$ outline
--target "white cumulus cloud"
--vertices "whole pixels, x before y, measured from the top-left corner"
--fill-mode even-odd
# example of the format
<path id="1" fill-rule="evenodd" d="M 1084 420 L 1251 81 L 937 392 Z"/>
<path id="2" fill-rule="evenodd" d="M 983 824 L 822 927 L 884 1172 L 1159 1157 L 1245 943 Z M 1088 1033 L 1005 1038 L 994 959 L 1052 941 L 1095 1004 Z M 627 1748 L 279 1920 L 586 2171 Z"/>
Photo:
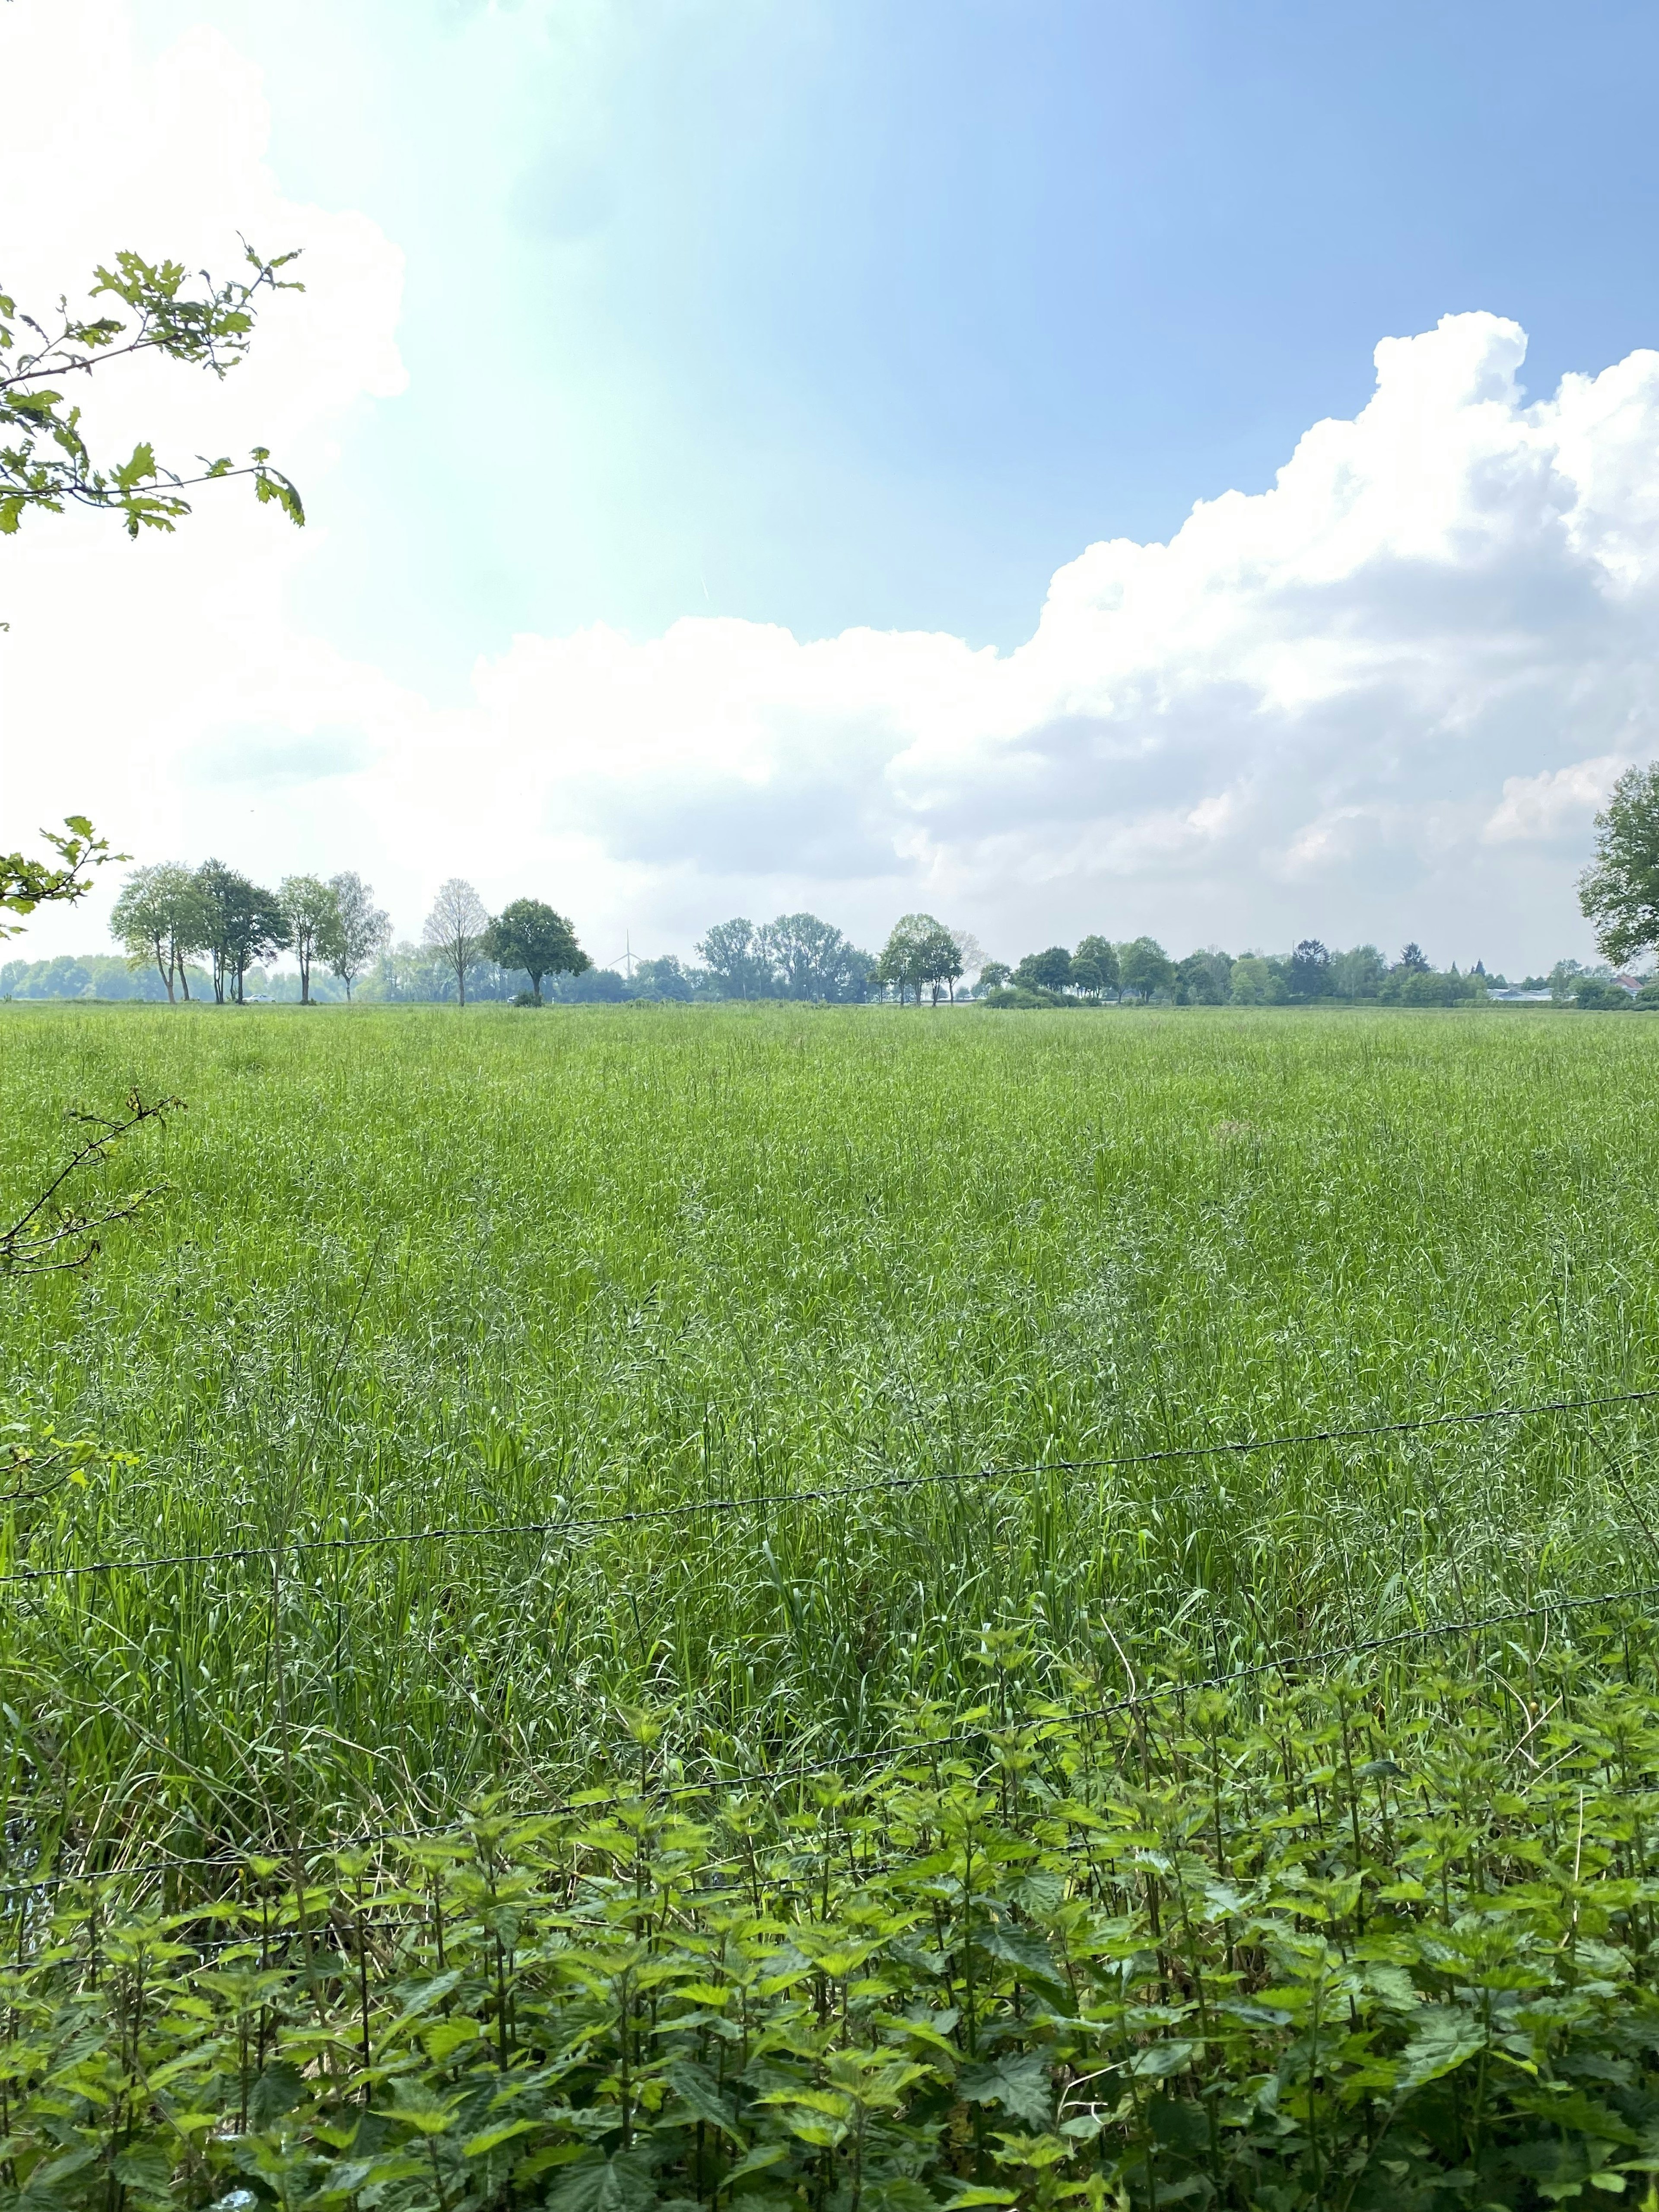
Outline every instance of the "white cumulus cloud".
<path id="1" fill-rule="evenodd" d="M 362 866 L 412 929 L 436 880 L 465 872 L 494 901 L 536 889 L 571 907 L 596 951 L 689 942 L 723 915 L 811 904 L 868 940 L 900 909 L 923 903 L 965 921 L 1003 954 L 1096 929 L 1189 944 L 1420 939 L 1436 957 L 1533 963 L 1587 943 L 1571 890 L 1594 812 L 1621 766 L 1654 755 L 1659 567 L 1659 353 L 1644 351 L 1533 401 L 1519 385 L 1526 340 L 1514 322 L 1475 312 L 1377 346 L 1376 394 L 1355 418 L 1310 428 L 1267 490 L 1201 501 L 1168 544 L 1102 541 L 1057 572 L 1027 642 L 1001 653 L 947 635 L 854 630 L 813 641 L 763 623 L 689 617 L 648 640 L 599 626 L 567 637 L 524 636 L 477 669 L 470 703 L 441 708 L 295 621 L 288 593 L 309 540 L 228 494 L 171 540 L 129 547 L 89 521 L 38 522 L 0 550 L 5 842 L 73 805 L 92 811 L 136 852 L 222 855 L 272 877 L 295 866 Z M 63 66 L 68 36 L 85 87 L 76 104 L 21 103 L 28 167 L 66 179 L 3 274 L 38 297 L 128 240 L 225 266 L 239 226 L 264 248 L 302 243 L 308 293 L 269 309 L 251 362 L 219 387 L 158 373 L 106 402 L 110 428 L 194 451 L 290 447 L 325 532 L 329 441 L 349 434 L 354 406 L 397 392 L 400 256 L 364 216 L 294 206 L 270 173 L 258 75 L 222 39 L 197 31 L 153 65 L 133 52 L 126 0 L 58 0 L 53 9 L 0 10 L 0 66 L 14 83 Z M 88 923 L 74 915 L 35 935 L 79 943 Z"/>

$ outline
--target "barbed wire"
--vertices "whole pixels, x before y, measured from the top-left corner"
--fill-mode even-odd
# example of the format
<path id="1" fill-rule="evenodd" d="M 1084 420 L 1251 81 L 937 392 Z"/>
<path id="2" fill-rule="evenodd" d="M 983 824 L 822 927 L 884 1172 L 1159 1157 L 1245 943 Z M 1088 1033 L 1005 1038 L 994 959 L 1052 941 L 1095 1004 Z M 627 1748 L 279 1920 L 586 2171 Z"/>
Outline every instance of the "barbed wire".
<path id="1" fill-rule="evenodd" d="M 16 1570 L 0 1575 L 0 1587 L 116 1573 L 149 1573 L 173 1568 L 281 1559 L 291 1553 L 361 1551 L 519 1535 L 569 1536 L 642 1523 L 811 1504 L 827 1504 L 875 1493 L 895 1493 L 1051 1473 L 1085 1473 L 1364 1439 L 1602 1408 L 1659 1399 L 1659 1387 L 1599 1396 L 1543 1401 L 1408 1419 L 1349 1428 L 1336 1428 L 1157 1449 L 1142 1452 L 1005 1464 L 991 1462 L 962 1469 L 878 1478 L 789 1491 L 760 1492 L 631 1509 L 609 1514 L 510 1522 L 451 1522 L 421 1528 L 305 1538 L 194 1552 L 120 1557 Z"/>
<path id="2" fill-rule="evenodd" d="M 1172 1679 L 1121 1698 L 1087 1706 L 1048 1708 L 1027 1717 L 1036 1729 L 1117 1717 L 1168 1701 L 1277 1674 L 1287 1676 L 1330 1669 L 1350 1659 L 1556 1614 L 1659 1597 L 1659 1582 L 1559 1597 L 1304 1651 L 1280 1654 L 1203 1677 Z M 1001 1732 L 993 1724 L 981 1723 L 940 1735 L 786 1767 L 763 1768 L 696 1780 L 662 1781 L 597 1796 L 586 1792 L 550 1806 L 501 1816 L 521 1827 L 575 1815 L 594 1816 L 641 1802 L 730 1795 L 763 1787 L 777 1790 L 849 1770 L 931 1757 Z M 0 1885 L 0 1896 L 15 1896 L 85 1884 L 116 1883 L 187 1869 L 241 1874 L 260 1857 L 284 1864 L 295 1856 L 292 1842 L 280 1838 L 266 1845 L 246 1845 L 234 1856 L 164 1856 L 93 1871 L 36 1876 Z M 312 1858 L 398 1844 L 415 1846 L 468 1833 L 476 1816 L 464 1816 L 430 1828 L 393 1827 L 301 1847 Z M 739 1854 L 712 1864 L 741 1864 Z"/>

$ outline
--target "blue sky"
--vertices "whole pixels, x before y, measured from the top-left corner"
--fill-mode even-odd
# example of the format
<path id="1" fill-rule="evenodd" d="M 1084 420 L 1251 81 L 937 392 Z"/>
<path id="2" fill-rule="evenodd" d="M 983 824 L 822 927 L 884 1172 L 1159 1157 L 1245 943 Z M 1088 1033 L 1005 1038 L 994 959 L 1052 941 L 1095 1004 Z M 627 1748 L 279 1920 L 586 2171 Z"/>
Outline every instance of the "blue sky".
<path id="1" fill-rule="evenodd" d="M 14 0 L 0 12 L 0 74 L 75 79 L 76 101 L 25 112 L 23 165 L 61 180 L 10 244 L 32 291 L 53 290 L 116 242 L 222 259 L 241 227 L 267 249 L 303 244 L 307 295 L 270 308 L 250 364 L 222 391 L 155 387 L 131 424 L 191 451 L 271 442 L 301 476 L 313 520 L 302 540 L 219 501 L 167 545 L 109 550 L 69 520 L 46 556 L 0 547 L 5 807 L 33 820 L 90 805 L 141 858 L 217 853 L 263 875 L 359 866 L 413 935 L 439 879 L 468 875 L 491 904 L 531 891 L 571 910 L 594 942 L 688 951 L 713 920 L 810 907 L 878 944 L 896 913 L 924 905 L 1004 955 L 1088 933 L 1279 948 L 1307 933 L 1523 969 L 1591 949 L 1573 891 L 1596 809 L 1621 767 L 1659 753 L 1659 180 L 1650 156 L 1659 14 L 1634 7 L 1079 5 L 931 0 Z M 56 720 L 64 659 L 92 635 L 112 668 L 165 645 L 171 679 L 64 748 L 27 742 Z"/>
<path id="2" fill-rule="evenodd" d="M 597 619 L 644 635 L 705 608 L 823 636 L 853 624 L 939 629 L 1008 647 L 1029 635 L 1052 571 L 1096 538 L 1166 538 L 1200 496 L 1266 487 L 1307 424 L 1364 404 L 1376 340 L 1474 307 L 1515 317 L 1530 334 L 1529 390 L 1655 342 L 1659 171 L 1650 157 L 1659 13 L 1640 6 L 1071 4 L 1069 0 L 793 0 L 484 9 L 421 0 L 144 1 L 140 17 L 156 46 L 197 21 L 218 22 L 266 72 L 276 166 L 289 194 L 372 214 L 409 259 L 402 343 L 410 388 L 356 435 L 331 496 L 337 556 L 310 580 L 315 603 L 355 645 L 451 689 L 516 629 L 561 632 Z"/>

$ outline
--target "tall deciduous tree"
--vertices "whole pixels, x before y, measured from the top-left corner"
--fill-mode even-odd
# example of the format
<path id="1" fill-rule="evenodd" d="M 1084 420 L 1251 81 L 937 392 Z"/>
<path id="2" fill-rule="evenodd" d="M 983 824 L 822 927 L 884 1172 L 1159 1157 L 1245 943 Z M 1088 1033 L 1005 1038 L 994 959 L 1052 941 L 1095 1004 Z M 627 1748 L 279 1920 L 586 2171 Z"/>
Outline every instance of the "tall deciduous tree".
<path id="1" fill-rule="evenodd" d="M 289 943 L 289 926 L 276 895 L 214 859 L 197 871 L 195 881 L 204 904 L 204 949 L 210 956 L 216 1000 L 222 1004 L 228 994 L 238 1004 L 244 1003 L 247 969 Z"/>
<path id="2" fill-rule="evenodd" d="M 337 897 L 332 887 L 312 874 L 285 877 L 279 888 L 278 902 L 300 971 L 302 1006 L 310 1004 L 311 967 L 318 957 L 326 958 L 326 949 L 339 921 Z"/>
<path id="3" fill-rule="evenodd" d="M 111 917 L 111 933 L 124 946 L 131 965 L 137 968 L 153 958 L 172 1004 L 175 1000 L 175 979 L 187 1001 L 190 996 L 185 963 L 190 953 L 204 949 L 210 933 L 210 919 L 197 878 L 190 869 L 179 864 L 161 863 L 139 868 L 128 878 L 116 901 Z"/>
<path id="4" fill-rule="evenodd" d="M 1119 988 L 1119 962 L 1115 945 L 1097 933 L 1082 939 L 1071 959 L 1071 979 L 1073 987 L 1088 996 L 1097 999 Z"/>
<path id="5" fill-rule="evenodd" d="M 1595 817 L 1595 859 L 1579 880 L 1581 910 L 1595 926 L 1597 945 L 1606 959 L 1621 965 L 1639 954 L 1659 946 L 1659 764 L 1628 769 L 1615 783 L 1606 809 Z"/>
<path id="6" fill-rule="evenodd" d="M 756 933 L 756 949 L 769 970 L 769 988 L 780 995 L 792 999 L 839 1000 L 862 998 L 873 961 L 870 956 L 852 945 L 839 929 L 808 912 L 780 915 Z"/>
<path id="7" fill-rule="evenodd" d="M 487 927 L 479 947 L 485 956 L 510 971 L 524 971 L 530 978 L 534 1002 L 542 1005 L 542 980 L 550 974 L 580 974 L 593 964 L 578 944 L 570 921 L 541 901 L 526 898 L 512 902 Z"/>
<path id="8" fill-rule="evenodd" d="M 1058 992 L 1067 988 L 1073 982 L 1072 957 L 1065 947 L 1056 945 L 1024 957 L 1016 968 L 1014 978 L 1016 984 L 1024 988 Z"/>
<path id="9" fill-rule="evenodd" d="M 914 991 L 919 1006 L 924 983 L 933 979 L 924 971 L 943 952 L 938 939 L 950 935 L 935 916 L 924 913 L 912 913 L 902 915 L 896 924 L 874 971 L 875 978 L 883 987 L 897 988 L 901 1005 L 904 1003 L 907 988 Z"/>
<path id="10" fill-rule="evenodd" d="M 439 954 L 456 977 L 459 1004 L 465 1006 L 465 975 L 479 955 L 490 918 L 474 887 L 464 878 L 448 878 L 441 887 L 423 927 L 423 942 Z"/>
<path id="11" fill-rule="evenodd" d="M 695 948 L 709 972 L 717 978 L 727 996 L 744 998 L 766 995 L 770 969 L 753 924 L 744 918 L 738 917 L 713 927 Z"/>
<path id="12" fill-rule="evenodd" d="M 338 872 L 328 880 L 335 902 L 335 912 L 325 942 L 319 942 L 319 954 L 345 988 L 349 1003 L 357 981 L 385 949 L 390 939 L 392 928 L 389 915 L 372 903 L 372 888 L 354 871 Z"/>
<path id="13" fill-rule="evenodd" d="M 963 973 L 963 964 L 961 949 L 953 933 L 938 923 L 922 937 L 916 949 L 916 967 L 921 983 L 931 988 L 933 1004 L 938 1005 L 941 987 L 947 988 L 954 1004 L 954 984 Z"/>
<path id="14" fill-rule="evenodd" d="M 1159 989 L 1169 989 L 1174 984 L 1174 965 L 1158 941 L 1143 936 L 1119 948 L 1120 983 L 1121 990 L 1145 1000 Z"/>

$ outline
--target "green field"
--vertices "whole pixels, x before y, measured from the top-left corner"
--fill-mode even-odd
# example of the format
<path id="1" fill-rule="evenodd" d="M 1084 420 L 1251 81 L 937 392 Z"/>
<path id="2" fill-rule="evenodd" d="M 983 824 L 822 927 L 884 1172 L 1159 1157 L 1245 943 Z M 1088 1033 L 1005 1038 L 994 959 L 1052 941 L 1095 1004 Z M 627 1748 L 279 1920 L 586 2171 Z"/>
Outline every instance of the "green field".
<path id="1" fill-rule="evenodd" d="M 628 1704 L 659 1706 L 678 1756 L 748 1765 L 794 1748 L 880 1742 L 899 1699 L 965 1693 L 987 1623 L 1023 1626 L 1057 1686 L 1066 1665 L 1192 1669 L 1638 1577 L 1659 1509 L 1640 1444 L 1654 1425 L 1643 1406 L 1347 1443 L 1103 1468 L 1008 1469 L 1643 1387 L 1658 1381 L 1659 1079 L 1650 1026 L 1544 1012 L 1033 1015 L 643 1006 L 574 1012 L 8 1008 L 0 1020 L 4 1192 L 28 1196 L 65 1150 L 64 1109 L 112 1106 L 132 1085 L 189 1105 L 111 1174 L 112 1188 L 164 1175 L 169 1194 L 80 1274 L 5 1285 L 4 1386 L 16 1432 L 84 1432 L 132 1458 L 11 1515 L 8 1571 L 250 1547 L 250 1558 L 9 1583 L 1 1612 L 12 1837 L 126 1853 L 444 1817 L 486 1784 L 529 1796 L 612 1766 Z M 552 1533 L 493 1529 L 804 1490 L 825 1497 Z M 331 1543 L 457 1525 L 476 1532 L 381 1547 Z"/>

